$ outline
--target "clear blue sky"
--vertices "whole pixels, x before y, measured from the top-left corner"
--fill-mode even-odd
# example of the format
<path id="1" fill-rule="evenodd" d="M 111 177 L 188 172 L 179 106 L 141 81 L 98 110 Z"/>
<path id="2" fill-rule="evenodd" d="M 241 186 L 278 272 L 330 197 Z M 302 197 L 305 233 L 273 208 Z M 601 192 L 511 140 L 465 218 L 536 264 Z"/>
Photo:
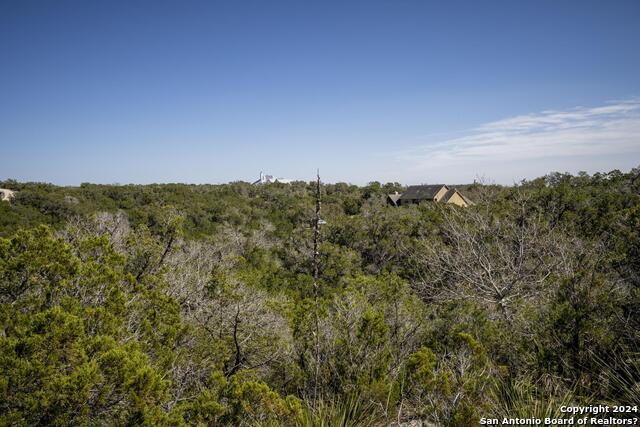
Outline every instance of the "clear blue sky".
<path id="1" fill-rule="evenodd" d="M 553 171 L 629 169 L 640 161 L 640 1 L 404 1 L 199 1 L 0 1 L 0 177 L 73 185 L 81 182 L 120 183 L 178 182 L 211 183 L 256 179 L 260 170 L 287 178 L 312 179 L 317 166 L 326 180 L 362 183 L 373 181 L 464 183 L 479 175 L 504 184 Z"/>

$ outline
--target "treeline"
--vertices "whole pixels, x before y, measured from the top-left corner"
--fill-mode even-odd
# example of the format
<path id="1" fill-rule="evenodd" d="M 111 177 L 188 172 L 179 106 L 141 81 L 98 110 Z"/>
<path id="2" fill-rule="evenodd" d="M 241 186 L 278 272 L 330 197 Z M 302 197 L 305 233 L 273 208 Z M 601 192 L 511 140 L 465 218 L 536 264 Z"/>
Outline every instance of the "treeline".
<path id="1" fill-rule="evenodd" d="M 386 206 L 385 194 L 402 190 L 401 185 L 372 183 L 364 187 L 342 184 L 323 185 L 318 280 L 313 286 L 314 183 L 197 185 L 83 185 L 74 187 L 4 181 L 0 187 L 18 190 L 13 201 L 0 203 L 0 425 L 34 425 L 391 426 L 418 419 L 439 426 L 472 426 L 482 417 L 561 417 L 560 404 L 610 403 L 635 405 L 640 399 L 640 170 L 591 175 L 554 174 L 512 187 L 473 184 L 463 190 L 477 205 L 466 209 L 433 203 L 397 208 Z"/>

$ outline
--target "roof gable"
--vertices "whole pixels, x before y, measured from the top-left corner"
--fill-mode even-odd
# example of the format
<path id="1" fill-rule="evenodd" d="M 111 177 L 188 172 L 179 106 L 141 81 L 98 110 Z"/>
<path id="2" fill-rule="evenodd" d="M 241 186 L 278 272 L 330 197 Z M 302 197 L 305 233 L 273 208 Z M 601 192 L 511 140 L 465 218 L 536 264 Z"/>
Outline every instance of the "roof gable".
<path id="1" fill-rule="evenodd" d="M 449 201 L 453 196 L 453 195 L 457 193 L 457 190 L 454 188 L 452 188 L 448 190 L 441 199 L 440 201 L 445 203 Z"/>

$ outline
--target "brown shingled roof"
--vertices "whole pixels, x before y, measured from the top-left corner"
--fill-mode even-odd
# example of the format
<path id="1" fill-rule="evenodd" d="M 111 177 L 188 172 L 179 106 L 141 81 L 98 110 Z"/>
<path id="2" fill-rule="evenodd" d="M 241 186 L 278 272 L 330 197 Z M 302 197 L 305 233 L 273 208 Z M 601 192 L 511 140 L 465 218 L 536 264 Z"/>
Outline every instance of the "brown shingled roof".
<path id="1" fill-rule="evenodd" d="M 467 197 L 460 193 L 459 193 L 462 198 L 467 204 L 467 205 L 471 206 L 476 204 Z"/>
<path id="2" fill-rule="evenodd" d="M 399 199 L 404 200 L 433 200 L 437 193 L 444 187 L 448 189 L 447 185 L 441 184 L 436 185 L 421 185 L 409 186 Z"/>

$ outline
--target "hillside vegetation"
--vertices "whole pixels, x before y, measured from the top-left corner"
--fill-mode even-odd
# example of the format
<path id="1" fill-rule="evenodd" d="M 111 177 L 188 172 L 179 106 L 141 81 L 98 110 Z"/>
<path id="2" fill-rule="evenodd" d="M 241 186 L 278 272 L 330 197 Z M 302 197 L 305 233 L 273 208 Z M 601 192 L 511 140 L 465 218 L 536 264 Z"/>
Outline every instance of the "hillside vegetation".
<path id="1" fill-rule="evenodd" d="M 640 170 L 590 175 L 553 174 L 512 187 L 472 185 L 463 190 L 477 205 L 467 208 L 432 203 L 396 208 L 385 205 L 386 194 L 402 188 L 397 184 L 323 185 L 317 288 L 314 284 L 313 245 L 314 183 L 195 185 L 83 185 L 75 187 L 5 181 L 0 186 L 18 191 L 11 203 L 0 202 L 0 425 L 24 426 L 37 425 L 387 426 L 420 419 L 441 426 L 473 426 L 483 417 L 559 416 L 560 404 L 639 404 L 640 396 Z"/>

